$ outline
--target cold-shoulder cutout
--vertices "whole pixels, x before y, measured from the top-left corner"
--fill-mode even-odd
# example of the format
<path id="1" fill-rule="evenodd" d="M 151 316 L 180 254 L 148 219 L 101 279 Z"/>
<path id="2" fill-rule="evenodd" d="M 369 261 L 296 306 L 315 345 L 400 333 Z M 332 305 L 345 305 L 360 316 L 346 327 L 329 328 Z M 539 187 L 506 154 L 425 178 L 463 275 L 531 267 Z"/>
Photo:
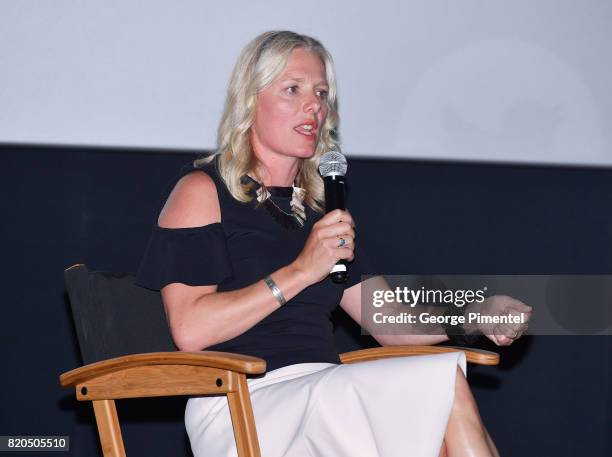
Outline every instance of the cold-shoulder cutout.
<path id="1" fill-rule="evenodd" d="M 217 189 L 214 181 L 204 170 L 198 169 L 187 174 L 178 180 L 161 211 L 158 221 L 158 227 L 163 228 L 174 229 L 200 227 L 221 222 L 221 213 Z"/>
<path id="2" fill-rule="evenodd" d="M 221 221 L 221 213 L 217 186 L 213 178 L 202 169 L 198 168 L 183 175 L 176 183 L 167 200 L 153 229 L 136 277 L 137 284 L 150 289 L 159 290 L 171 283 L 180 283 L 192 286 L 215 285 L 232 276 L 233 271 L 224 230 Z"/>

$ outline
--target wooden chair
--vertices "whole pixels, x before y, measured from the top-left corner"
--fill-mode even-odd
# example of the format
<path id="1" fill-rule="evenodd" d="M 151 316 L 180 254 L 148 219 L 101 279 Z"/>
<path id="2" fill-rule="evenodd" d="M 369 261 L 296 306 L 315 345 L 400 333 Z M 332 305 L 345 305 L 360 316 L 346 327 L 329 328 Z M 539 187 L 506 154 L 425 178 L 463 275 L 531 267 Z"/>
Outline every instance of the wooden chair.
<path id="1" fill-rule="evenodd" d="M 132 276 L 89 271 L 85 265 L 79 264 L 65 270 L 65 277 L 78 339 L 85 366 L 63 373 L 60 377 L 61 386 L 75 388 L 78 400 L 92 402 L 104 457 L 126 456 L 115 404 L 115 399 L 186 395 L 227 395 L 239 457 L 259 457 L 260 452 L 246 375 L 258 375 L 266 372 L 266 362 L 258 357 L 212 351 L 178 352 L 172 341 L 164 312 L 160 294 L 134 285 Z M 352 363 L 390 357 L 431 354 L 464 350 L 468 362 L 484 365 L 495 365 L 499 363 L 499 354 L 480 350 L 435 346 L 403 346 L 365 349 L 341 354 L 341 363 Z"/>

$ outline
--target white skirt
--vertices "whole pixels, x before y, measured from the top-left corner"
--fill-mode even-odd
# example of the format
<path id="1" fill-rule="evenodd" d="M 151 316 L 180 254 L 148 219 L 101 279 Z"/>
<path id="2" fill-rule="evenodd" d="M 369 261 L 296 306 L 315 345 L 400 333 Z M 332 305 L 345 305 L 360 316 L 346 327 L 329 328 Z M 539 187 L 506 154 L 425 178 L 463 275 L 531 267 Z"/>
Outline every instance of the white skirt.
<path id="1" fill-rule="evenodd" d="M 264 377 L 248 381 L 262 457 L 407 457 L 438 457 L 454 398 L 456 369 L 458 364 L 466 374 L 466 361 L 463 351 L 436 355 L 401 357 L 344 365 L 324 363 L 308 363 L 292 365 L 268 372 Z M 194 457 L 237 457 L 237 452 L 226 397 L 195 397 L 188 400 L 185 415 L 185 422 Z"/>

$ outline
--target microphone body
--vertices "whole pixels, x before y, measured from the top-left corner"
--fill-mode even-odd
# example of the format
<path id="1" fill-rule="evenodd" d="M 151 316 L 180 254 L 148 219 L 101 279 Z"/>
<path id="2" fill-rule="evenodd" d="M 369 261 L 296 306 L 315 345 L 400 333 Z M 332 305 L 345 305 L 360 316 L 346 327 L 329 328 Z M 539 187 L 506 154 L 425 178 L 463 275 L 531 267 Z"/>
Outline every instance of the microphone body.
<path id="1" fill-rule="evenodd" d="M 325 191 L 326 213 L 328 213 L 336 209 L 345 210 L 345 177 L 338 175 L 332 175 L 323 178 Z M 345 283 L 348 277 L 346 261 L 341 258 L 332 269 L 330 276 L 334 283 Z"/>
<path id="2" fill-rule="evenodd" d="M 332 175 L 324 178 L 326 210 L 326 212 L 330 212 L 336 209 L 340 209 L 345 210 L 345 177 L 338 175 Z"/>
<path id="3" fill-rule="evenodd" d="M 336 209 L 340 209 L 345 210 L 345 175 L 348 167 L 346 159 L 340 152 L 331 150 L 322 155 L 319 164 L 319 171 L 324 181 L 324 185 L 326 208 L 327 213 Z M 344 283 L 348 278 L 347 264 L 345 260 L 341 258 L 332 269 L 330 275 L 333 282 L 338 283 Z"/>

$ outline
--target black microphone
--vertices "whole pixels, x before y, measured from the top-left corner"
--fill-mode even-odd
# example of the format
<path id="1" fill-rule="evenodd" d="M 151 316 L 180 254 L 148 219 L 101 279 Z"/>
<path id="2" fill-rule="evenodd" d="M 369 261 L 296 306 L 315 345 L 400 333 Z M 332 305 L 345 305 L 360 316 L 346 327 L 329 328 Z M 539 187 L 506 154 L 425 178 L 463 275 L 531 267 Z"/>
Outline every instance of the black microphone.
<path id="1" fill-rule="evenodd" d="M 348 167 L 346 159 L 340 152 L 334 151 L 329 151 L 322 155 L 319 164 L 319 171 L 324 181 L 326 210 L 326 214 L 336 209 L 345 209 L 345 175 Z M 348 275 L 346 261 L 342 259 L 335 264 L 330 273 L 331 278 L 334 283 L 342 283 L 346 282 Z"/>

